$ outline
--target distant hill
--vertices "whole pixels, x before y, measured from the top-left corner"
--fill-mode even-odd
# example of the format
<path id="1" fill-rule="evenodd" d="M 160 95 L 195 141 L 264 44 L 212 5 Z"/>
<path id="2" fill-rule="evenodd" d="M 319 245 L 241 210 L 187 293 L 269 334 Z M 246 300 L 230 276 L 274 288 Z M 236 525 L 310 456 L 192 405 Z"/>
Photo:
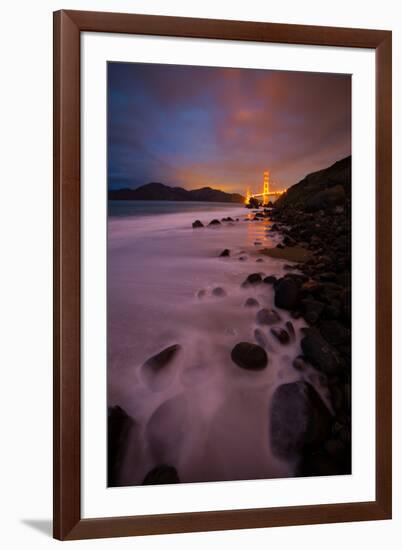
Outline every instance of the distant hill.
<path id="1" fill-rule="evenodd" d="M 325 169 L 309 174 L 302 180 L 288 189 L 286 193 L 279 198 L 274 204 L 275 208 L 279 210 L 286 208 L 298 208 L 309 212 L 313 212 L 330 207 L 343 204 L 346 200 L 350 200 L 351 194 L 351 155 Z"/>
<path id="2" fill-rule="evenodd" d="M 228 193 L 207 187 L 189 191 L 179 187 L 171 187 L 160 183 L 152 182 L 135 189 L 127 188 L 109 191 L 108 196 L 109 200 L 140 200 L 175 201 L 196 201 L 217 202 L 244 203 L 245 199 L 242 195 L 234 193 Z"/>

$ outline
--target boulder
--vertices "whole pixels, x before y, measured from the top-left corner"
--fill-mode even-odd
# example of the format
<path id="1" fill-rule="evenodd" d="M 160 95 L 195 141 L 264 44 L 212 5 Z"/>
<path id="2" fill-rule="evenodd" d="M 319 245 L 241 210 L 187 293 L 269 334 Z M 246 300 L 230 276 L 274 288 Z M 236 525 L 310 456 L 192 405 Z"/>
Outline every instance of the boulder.
<path id="1" fill-rule="evenodd" d="M 260 274 L 258 273 L 253 273 L 248 276 L 246 280 L 242 283 L 241 287 L 246 287 L 250 285 L 254 285 L 262 283 L 262 278 Z"/>
<path id="2" fill-rule="evenodd" d="M 257 307 L 259 306 L 259 302 L 254 298 L 250 297 L 245 301 L 244 306 L 247 307 Z"/>
<path id="3" fill-rule="evenodd" d="M 107 445 L 108 457 L 107 463 L 108 471 L 108 486 L 118 486 L 121 473 L 121 469 L 124 457 L 127 450 L 129 435 L 134 425 L 134 420 L 119 406 L 108 407 L 108 426 L 107 433 L 108 447 Z"/>
<path id="4" fill-rule="evenodd" d="M 295 369 L 302 372 L 306 370 L 307 369 L 309 365 L 308 363 L 303 356 L 297 356 L 293 361 L 293 363 L 292 364 Z"/>
<path id="5" fill-rule="evenodd" d="M 286 344 L 289 343 L 290 338 L 288 332 L 285 330 L 281 328 L 271 328 L 270 330 L 272 335 L 282 344 Z"/>
<path id="6" fill-rule="evenodd" d="M 288 310 L 292 310 L 296 308 L 299 302 L 300 294 L 300 286 L 298 282 L 295 278 L 286 277 L 279 280 L 275 287 L 275 305 L 276 307 Z"/>
<path id="7" fill-rule="evenodd" d="M 256 322 L 261 325 L 270 325 L 278 323 L 281 319 L 279 315 L 276 311 L 271 309 L 263 308 L 257 312 L 256 318 Z"/>
<path id="8" fill-rule="evenodd" d="M 173 360 L 181 349 L 181 345 L 175 344 L 165 349 L 156 355 L 148 359 L 142 366 L 140 371 L 142 379 L 151 390 L 157 392 L 165 390 L 172 382 L 176 373 L 173 367 Z"/>
<path id="9" fill-rule="evenodd" d="M 316 323 L 320 317 L 320 316 L 324 309 L 325 305 L 321 302 L 312 298 L 307 298 L 301 301 L 301 305 L 303 313 L 303 316 L 307 323 L 312 325 Z"/>
<path id="10" fill-rule="evenodd" d="M 287 332 L 288 332 L 290 338 L 293 340 L 295 339 L 295 330 L 292 322 L 291 321 L 287 321 L 285 324 Z"/>
<path id="11" fill-rule="evenodd" d="M 203 223 L 199 220 L 197 220 L 193 222 L 192 225 L 193 228 L 199 228 L 204 227 Z"/>
<path id="12" fill-rule="evenodd" d="M 231 360 L 238 366 L 247 370 L 261 370 L 267 367 L 268 361 L 268 357 L 265 351 L 261 346 L 246 342 L 241 342 L 236 344 L 231 353 Z"/>
<path id="13" fill-rule="evenodd" d="M 221 287 L 215 287 L 212 291 L 212 295 L 213 295 L 217 297 L 222 297 L 226 296 L 226 291 Z"/>
<path id="14" fill-rule="evenodd" d="M 219 256 L 222 257 L 226 257 L 230 256 L 230 250 L 228 249 L 224 249 L 220 254 Z"/>
<path id="15" fill-rule="evenodd" d="M 274 276 L 271 275 L 264 278 L 263 281 L 265 284 L 269 284 L 273 285 L 277 282 L 277 278 Z"/>
<path id="16" fill-rule="evenodd" d="M 154 370 L 158 370 L 164 367 L 171 362 L 178 352 L 182 349 L 179 344 L 175 344 L 166 348 L 157 354 L 148 359 L 144 364 L 145 367 L 148 367 Z"/>
<path id="17" fill-rule="evenodd" d="M 291 247 L 296 245 L 296 243 L 295 239 L 294 239 L 288 235 L 285 235 L 284 240 L 283 238 L 283 243 L 286 247 L 287 246 Z"/>
<path id="18" fill-rule="evenodd" d="M 217 225 L 221 225 L 221 223 L 218 219 L 214 219 L 207 225 L 212 226 Z"/>
<path id="19" fill-rule="evenodd" d="M 335 320 L 327 320 L 321 322 L 319 326 L 320 331 L 325 340 L 335 347 L 340 346 L 346 345 L 350 343 L 351 335 L 351 331 L 343 326 L 342 324 Z"/>
<path id="20" fill-rule="evenodd" d="M 281 458 L 288 459 L 301 458 L 304 452 L 320 447 L 329 436 L 331 432 L 331 414 L 312 385 L 307 382 L 301 381 L 284 384 L 278 387 L 274 393 L 272 399 L 270 419 L 270 438 L 273 454 Z"/>
<path id="21" fill-rule="evenodd" d="M 309 330 L 301 341 L 301 346 L 303 353 L 309 362 L 318 370 L 326 374 L 330 375 L 338 373 L 342 367 L 342 364 L 339 356 L 335 349 L 319 334 L 318 331 Z"/>

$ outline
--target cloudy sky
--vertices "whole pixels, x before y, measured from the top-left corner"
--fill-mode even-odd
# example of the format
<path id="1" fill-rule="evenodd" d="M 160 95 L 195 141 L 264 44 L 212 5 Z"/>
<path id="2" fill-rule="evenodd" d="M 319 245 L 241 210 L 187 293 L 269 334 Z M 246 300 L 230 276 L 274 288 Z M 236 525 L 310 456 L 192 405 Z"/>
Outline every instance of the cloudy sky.
<path id="1" fill-rule="evenodd" d="M 313 73 L 126 63 L 108 63 L 108 176 L 110 188 L 135 187 L 154 181 L 190 189 L 209 186 L 232 192 L 244 193 L 248 185 L 256 192 L 262 185 L 262 172 L 270 169 L 273 187 L 284 188 L 294 184 L 308 173 L 325 167 L 351 153 L 351 76 Z"/>

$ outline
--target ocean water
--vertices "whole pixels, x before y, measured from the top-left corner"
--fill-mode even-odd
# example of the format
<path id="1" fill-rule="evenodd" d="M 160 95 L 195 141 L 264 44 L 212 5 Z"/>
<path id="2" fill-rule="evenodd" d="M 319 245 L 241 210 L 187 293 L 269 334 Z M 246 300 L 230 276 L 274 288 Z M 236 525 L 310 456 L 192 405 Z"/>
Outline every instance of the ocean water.
<path id="1" fill-rule="evenodd" d="M 277 459 L 271 452 L 269 436 L 269 417 L 271 397 L 277 385 L 307 377 L 322 395 L 317 376 L 309 372 L 301 374 L 292 367 L 292 360 L 301 352 L 299 340 L 283 346 L 269 334 L 269 327 L 260 327 L 254 322 L 258 308 L 245 308 L 244 303 L 248 297 L 255 297 L 262 307 L 273 307 L 273 291 L 270 285 L 258 285 L 253 288 L 241 288 L 241 284 L 250 273 L 283 276 L 285 262 L 263 256 L 257 252 L 264 246 L 275 246 L 280 238 L 269 233 L 270 221 L 245 222 L 251 212 L 240 205 L 201 203 L 122 202 L 110 203 L 108 226 L 108 405 L 121 405 L 135 422 L 120 479 L 120 485 L 139 485 L 150 470 L 161 463 L 176 467 L 181 482 L 192 482 L 287 477 L 294 474 L 294 464 Z M 257 327 L 264 333 L 269 361 L 268 367 L 262 371 L 252 372 L 241 369 L 232 362 L 230 355 L 235 344 L 242 341 L 255 342 L 254 331 Z M 171 363 L 156 376 L 151 377 L 143 362 L 172 344 L 179 344 L 182 348 Z M 192 222 L 199 218 L 206 225 L 213 219 L 229 216 L 240 221 L 193 230 Z M 225 297 L 213 296 L 212 290 L 218 286 L 224 289 Z M 305 322 L 292 320 L 298 335 Z M 220 258 L 219 254 L 226 248 L 231 249 L 230 257 Z M 281 311 L 281 327 L 289 318 L 288 313 Z"/>

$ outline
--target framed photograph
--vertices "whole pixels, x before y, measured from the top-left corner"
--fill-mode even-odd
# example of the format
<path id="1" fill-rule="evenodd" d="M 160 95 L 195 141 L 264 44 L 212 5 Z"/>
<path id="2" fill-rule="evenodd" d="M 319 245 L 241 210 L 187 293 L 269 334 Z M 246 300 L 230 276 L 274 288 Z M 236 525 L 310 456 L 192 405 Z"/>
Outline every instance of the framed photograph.
<path id="1" fill-rule="evenodd" d="M 371 30 L 62 10 L 54 13 L 54 536 L 60 540 L 387 519 L 391 516 L 391 31 Z"/>

